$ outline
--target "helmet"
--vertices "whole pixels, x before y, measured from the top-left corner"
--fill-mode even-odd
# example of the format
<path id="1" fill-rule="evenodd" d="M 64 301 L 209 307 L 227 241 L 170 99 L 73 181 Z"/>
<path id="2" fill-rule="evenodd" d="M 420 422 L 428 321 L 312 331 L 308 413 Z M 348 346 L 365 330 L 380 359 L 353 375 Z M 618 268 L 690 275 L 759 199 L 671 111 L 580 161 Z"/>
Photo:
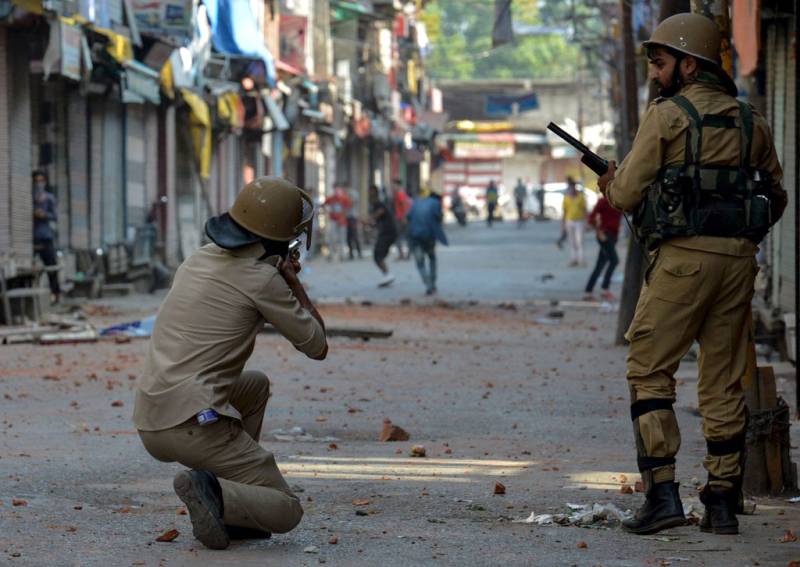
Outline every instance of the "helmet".
<path id="1" fill-rule="evenodd" d="M 657 47 L 668 47 L 676 51 L 719 65 L 720 61 L 721 34 L 717 25 L 709 18 L 700 14 L 690 13 L 680 13 L 669 17 L 662 21 L 654 30 L 649 40 L 643 43 L 644 48 Z"/>
<path id="2" fill-rule="evenodd" d="M 722 41 L 721 33 L 716 23 L 704 15 L 693 13 L 679 13 L 664 19 L 654 30 L 649 40 L 642 43 L 645 48 L 665 47 L 684 54 L 709 62 L 716 66 L 716 73 L 722 82 L 725 89 L 730 95 L 736 97 L 738 89 L 729 75 L 721 66 L 720 58 Z"/>
<path id="3" fill-rule="evenodd" d="M 229 212 L 208 220 L 206 224 L 206 233 L 213 242 L 224 248 L 237 248 L 266 239 L 286 242 L 298 237 L 303 233 L 307 234 L 306 245 L 310 249 L 314 208 L 310 197 L 307 193 L 285 179 L 277 177 L 261 177 L 249 183 L 241 190 Z"/>

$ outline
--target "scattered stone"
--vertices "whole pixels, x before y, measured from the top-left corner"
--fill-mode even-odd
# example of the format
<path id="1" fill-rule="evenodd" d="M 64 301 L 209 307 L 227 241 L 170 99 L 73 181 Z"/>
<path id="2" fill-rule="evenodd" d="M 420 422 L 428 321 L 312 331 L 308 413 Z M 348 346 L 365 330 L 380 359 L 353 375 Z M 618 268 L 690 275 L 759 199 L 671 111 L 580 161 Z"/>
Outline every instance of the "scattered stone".
<path id="1" fill-rule="evenodd" d="M 399 426 L 393 424 L 389 419 L 385 419 L 383 423 L 383 427 L 378 441 L 384 442 L 407 441 L 410 439 L 410 434 Z"/>
<path id="2" fill-rule="evenodd" d="M 426 450 L 424 446 L 420 445 L 415 445 L 411 448 L 410 455 L 412 457 L 417 457 L 421 458 L 426 456 Z"/>
<path id="3" fill-rule="evenodd" d="M 180 532 L 176 529 L 171 529 L 166 531 L 156 538 L 156 542 L 171 542 L 175 540 L 179 536 Z"/>

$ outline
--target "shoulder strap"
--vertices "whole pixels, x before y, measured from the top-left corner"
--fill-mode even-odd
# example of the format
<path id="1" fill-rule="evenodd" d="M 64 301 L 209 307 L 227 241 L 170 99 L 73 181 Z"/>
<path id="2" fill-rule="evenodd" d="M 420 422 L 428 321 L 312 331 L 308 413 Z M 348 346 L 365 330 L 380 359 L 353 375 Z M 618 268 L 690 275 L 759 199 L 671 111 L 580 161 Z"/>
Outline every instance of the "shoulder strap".
<path id="1" fill-rule="evenodd" d="M 680 95 L 675 95 L 671 99 L 676 105 L 683 110 L 689 120 L 690 124 L 687 133 L 685 160 L 685 165 L 696 164 L 700 163 L 702 139 L 702 119 L 696 109 L 688 99 Z"/>
<path id="2" fill-rule="evenodd" d="M 754 122 L 752 112 L 749 104 L 738 100 L 737 101 L 740 108 L 741 134 L 741 150 L 740 167 L 747 170 L 749 167 L 752 144 Z"/>

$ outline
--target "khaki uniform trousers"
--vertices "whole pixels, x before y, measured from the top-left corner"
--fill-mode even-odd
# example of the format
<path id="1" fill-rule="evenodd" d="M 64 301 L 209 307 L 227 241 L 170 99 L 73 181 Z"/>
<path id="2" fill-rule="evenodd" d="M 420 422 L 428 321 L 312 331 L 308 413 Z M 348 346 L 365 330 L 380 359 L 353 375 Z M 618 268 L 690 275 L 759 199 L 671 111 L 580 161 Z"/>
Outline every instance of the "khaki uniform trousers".
<path id="1" fill-rule="evenodd" d="M 217 475 L 222 490 L 223 502 L 223 520 L 226 525 L 239 526 L 277 533 L 285 533 L 293 529 L 301 520 L 303 512 L 300 502 L 290 489 L 277 467 L 273 454 L 265 450 L 258 443 L 267 402 L 270 395 L 270 382 L 265 374 L 254 371 L 246 371 L 235 382 L 230 402 L 242 415 L 242 421 L 224 417 L 211 424 L 201 426 L 193 419 L 167 430 L 138 432 L 147 451 L 156 459 L 166 462 L 176 461 L 190 469 L 205 469 Z"/>
<path id="2" fill-rule="evenodd" d="M 680 446 L 680 433 L 672 405 L 676 398 L 674 373 L 695 339 L 700 344 L 698 394 L 703 431 L 709 449 L 703 464 L 709 475 L 709 483 L 725 487 L 735 486 L 742 474 L 741 461 L 746 423 L 746 411 L 741 381 L 745 373 L 749 335 L 748 316 L 758 267 L 753 257 L 741 257 L 683 248 L 664 243 L 647 275 L 632 323 L 626 335 L 630 345 L 627 361 L 627 375 L 631 396 L 631 416 L 633 420 L 639 466 L 646 490 L 654 483 L 672 481 L 675 476 L 675 456 Z"/>

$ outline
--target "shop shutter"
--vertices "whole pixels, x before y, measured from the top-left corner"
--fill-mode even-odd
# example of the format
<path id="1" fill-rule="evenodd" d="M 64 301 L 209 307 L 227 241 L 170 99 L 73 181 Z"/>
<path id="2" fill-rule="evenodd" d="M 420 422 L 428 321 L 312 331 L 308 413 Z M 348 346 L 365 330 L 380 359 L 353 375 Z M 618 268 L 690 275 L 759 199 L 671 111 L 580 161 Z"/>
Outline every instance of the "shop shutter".
<path id="1" fill-rule="evenodd" d="M 789 204 L 779 225 L 781 247 L 779 265 L 780 279 L 778 304 L 783 312 L 794 312 L 796 308 L 794 295 L 795 279 L 795 233 L 796 221 L 794 211 L 794 203 L 798 196 L 798 181 L 795 174 L 795 164 L 797 159 L 796 132 L 796 107 L 794 102 L 797 92 L 796 83 L 795 60 L 796 54 L 790 53 L 793 43 L 790 38 L 794 37 L 794 32 L 787 26 L 781 26 L 784 50 L 779 65 L 784 68 L 785 87 L 783 124 L 785 124 L 782 156 L 781 161 L 784 173 L 783 184 L 784 188 L 789 194 Z"/>
<path id="2" fill-rule="evenodd" d="M 89 101 L 90 115 L 89 171 L 90 183 L 89 213 L 90 223 L 90 246 L 95 249 L 102 244 L 102 212 L 103 178 L 102 174 L 103 160 L 103 119 L 104 113 L 102 99 L 93 96 Z"/>
<path id="3" fill-rule="evenodd" d="M 11 215 L 10 202 L 10 189 L 8 181 L 10 177 L 9 160 L 9 103 L 10 90 L 8 78 L 10 73 L 9 64 L 9 59 L 7 54 L 8 34 L 7 28 L 0 27 L 0 260 L 4 259 L 11 251 L 11 232 L 10 219 Z"/>
<path id="4" fill-rule="evenodd" d="M 125 144 L 123 126 L 123 108 L 121 103 L 107 99 L 103 105 L 101 162 L 102 190 L 102 244 L 111 244 L 124 242 L 126 234 L 124 190 L 124 153 Z"/>
<path id="5" fill-rule="evenodd" d="M 144 151 L 145 149 L 145 187 L 146 192 L 145 197 L 147 210 L 149 211 L 151 205 L 158 200 L 158 161 L 159 157 L 158 138 L 158 107 L 146 104 L 145 109 Z"/>
<path id="6" fill-rule="evenodd" d="M 12 43 L 9 55 L 11 74 L 9 84 L 9 143 L 11 230 L 11 250 L 20 266 L 30 265 L 33 257 L 33 208 L 31 182 L 32 159 L 29 66 L 28 46 L 23 37 L 12 37 Z"/>
<path id="7" fill-rule="evenodd" d="M 69 192 L 70 206 L 70 229 L 71 239 L 68 246 L 76 250 L 88 249 L 90 245 L 89 219 L 90 215 L 89 198 L 89 170 L 88 123 L 86 98 L 76 90 L 72 90 L 68 96 L 67 128 L 70 188 Z"/>
<path id="8" fill-rule="evenodd" d="M 146 181 L 146 166 L 147 156 L 145 146 L 145 106 L 138 104 L 129 104 L 125 106 L 126 114 L 126 152 L 127 156 L 126 171 L 126 192 L 127 222 L 129 227 L 138 227 L 144 224 L 147 212 Z"/>

